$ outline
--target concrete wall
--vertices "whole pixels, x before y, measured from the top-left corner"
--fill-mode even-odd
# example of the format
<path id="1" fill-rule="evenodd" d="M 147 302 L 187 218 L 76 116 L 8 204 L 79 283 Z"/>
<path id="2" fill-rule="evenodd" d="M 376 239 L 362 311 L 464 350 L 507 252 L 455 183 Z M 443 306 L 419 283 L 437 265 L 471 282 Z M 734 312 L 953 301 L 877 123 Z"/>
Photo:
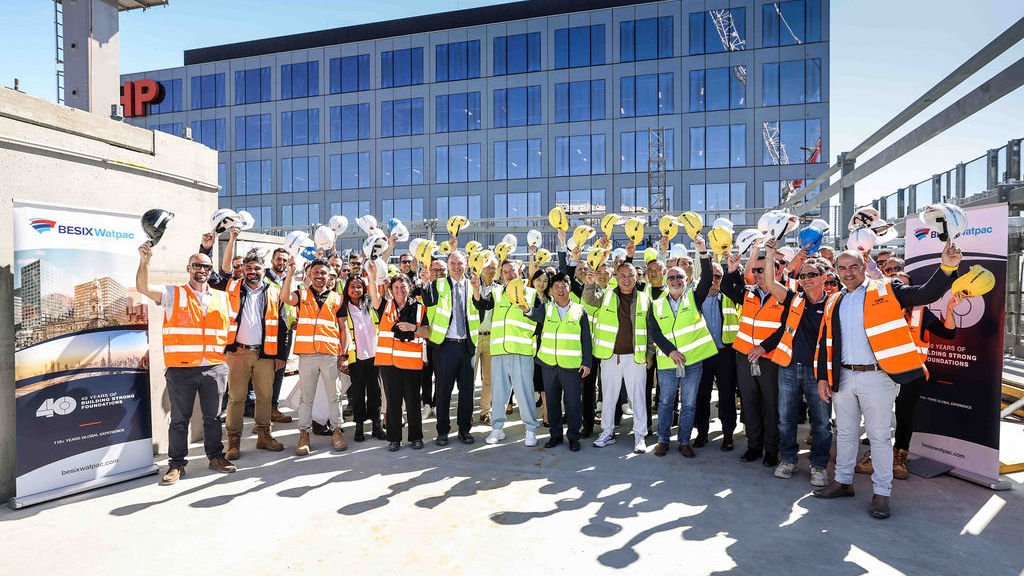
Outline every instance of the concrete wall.
<path id="1" fill-rule="evenodd" d="M 119 14 L 116 0 L 63 0 L 65 71 L 65 101 L 68 106 L 106 116 L 110 114 L 111 106 L 120 102 L 119 63 L 120 59 L 119 38 Z"/>
<path id="2" fill-rule="evenodd" d="M 4 174 L 0 195 L 0 499 L 13 495 L 15 455 L 14 346 L 12 294 L 13 274 L 12 200 L 30 200 L 141 214 L 147 209 L 159 207 L 171 210 L 177 215 L 154 254 L 152 283 L 179 283 L 185 280 L 187 257 L 196 250 L 202 233 L 209 230 L 209 216 L 217 206 L 217 153 L 203 145 L 158 132 L 153 132 L 52 103 L 0 87 L 0 174 Z M 169 406 L 165 395 L 159 319 L 150 324 L 152 410 L 155 451 L 165 451 Z M 151 305 L 150 318 L 163 318 L 159 307 Z"/>

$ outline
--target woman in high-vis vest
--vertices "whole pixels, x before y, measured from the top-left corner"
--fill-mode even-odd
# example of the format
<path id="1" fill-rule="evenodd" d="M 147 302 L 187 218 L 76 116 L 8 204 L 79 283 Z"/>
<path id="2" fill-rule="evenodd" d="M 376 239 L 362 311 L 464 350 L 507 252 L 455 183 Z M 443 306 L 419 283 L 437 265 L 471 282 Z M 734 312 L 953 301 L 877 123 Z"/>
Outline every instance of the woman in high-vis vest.
<path id="1" fill-rule="evenodd" d="M 381 388 L 378 371 L 374 364 L 377 341 L 377 324 L 379 316 L 372 307 L 365 280 L 360 276 L 351 276 L 341 289 L 345 303 L 342 308 L 347 335 L 346 340 L 348 344 L 340 369 L 351 378 L 351 384 L 348 389 L 348 396 L 351 403 L 355 428 L 353 439 L 357 442 L 365 441 L 364 428 L 365 420 L 371 420 L 371 433 L 374 438 L 381 440 L 387 439 L 381 421 Z"/>
<path id="2" fill-rule="evenodd" d="M 376 270 L 372 265 L 369 269 L 369 290 L 372 307 L 380 319 L 377 334 L 376 354 L 373 361 L 378 368 L 383 380 L 389 409 L 387 413 L 387 430 L 388 450 L 393 452 L 400 449 L 402 436 L 402 405 L 404 401 L 408 426 L 408 440 L 413 449 L 423 449 L 422 416 L 419 403 L 420 373 L 424 368 L 423 356 L 426 337 L 429 333 L 424 306 L 410 296 L 411 282 L 406 274 L 398 274 L 386 281 L 389 287 L 390 297 L 384 298 L 381 293 L 381 287 L 376 280 Z"/>
<path id="3" fill-rule="evenodd" d="M 852 482 L 859 444 L 861 417 L 864 421 L 873 456 L 873 498 L 868 512 L 875 518 L 889 518 L 892 470 L 891 417 L 899 385 L 925 376 L 924 364 L 903 312 L 904 308 L 926 305 L 939 299 L 951 286 L 962 258 L 960 251 L 950 242 L 942 252 L 941 265 L 925 285 L 919 287 L 907 286 L 898 281 L 867 279 L 865 257 L 857 251 L 846 251 L 837 256 L 836 269 L 844 289 L 827 300 L 815 357 L 819 394 L 824 401 L 833 403 L 836 421 L 836 456 L 835 479 L 827 486 L 813 492 L 817 498 L 833 498 L 854 495 Z"/>
<path id="4" fill-rule="evenodd" d="M 546 303 L 550 298 L 551 279 L 553 275 L 540 268 L 531 274 L 529 285 L 535 292 L 540 301 Z M 539 415 L 541 421 L 546 425 L 548 424 L 545 391 L 543 380 L 540 370 L 534 370 L 532 375 L 533 391 L 540 396 L 541 409 Z M 539 348 L 540 332 L 536 331 L 533 336 L 534 342 L 534 352 Z M 530 402 L 534 402 L 533 395 L 520 401 Z"/>

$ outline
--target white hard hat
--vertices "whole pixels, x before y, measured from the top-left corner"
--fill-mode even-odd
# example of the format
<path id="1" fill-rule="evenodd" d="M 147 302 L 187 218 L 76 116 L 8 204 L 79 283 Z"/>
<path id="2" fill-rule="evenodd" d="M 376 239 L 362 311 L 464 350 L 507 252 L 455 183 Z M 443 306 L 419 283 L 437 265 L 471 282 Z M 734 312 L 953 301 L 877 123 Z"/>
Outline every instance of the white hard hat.
<path id="1" fill-rule="evenodd" d="M 711 228 L 722 227 L 730 232 L 734 232 L 734 224 L 729 218 L 719 217 L 712 223 Z"/>
<path id="2" fill-rule="evenodd" d="M 819 218 L 812 220 L 809 226 L 816 228 L 822 232 L 822 235 L 826 235 L 830 230 L 830 224 L 826 220 Z"/>
<path id="3" fill-rule="evenodd" d="M 796 255 L 796 251 L 793 247 L 789 246 L 784 246 L 778 249 L 778 253 L 782 255 L 785 259 L 787 263 L 792 261 Z"/>
<path id="4" fill-rule="evenodd" d="M 927 206 L 921 213 L 919 217 L 922 223 L 937 232 L 940 241 L 947 242 L 959 237 L 967 227 L 967 215 L 960 207 L 953 204 L 943 203 Z"/>
<path id="5" fill-rule="evenodd" d="M 410 236 L 409 230 L 404 223 L 400 223 L 390 232 L 395 235 L 396 235 L 397 241 L 404 242 L 409 240 Z"/>
<path id="6" fill-rule="evenodd" d="M 509 233 L 502 238 L 502 242 L 508 244 L 511 248 L 510 252 L 514 252 L 518 246 L 518 242 L 516 236 L 513 234 Z"/>
<path id="7" fill-rule="evenodd" d="M 211 217 L 211 226 L 214 231 L 219 234 L 223 232 L 228 228 L 237 223 L 241 223 L 241 219 L 238 213 L 233 210 L 226 208 L 222 208 L 215 211 Z"/>
<path id="8" fill-rule="evenodd" d="M 876 235 L 868 228 L 859 228 L 850 233 L 847 243 L 847 248 L 851 250 L 857 250 L 863 254 L 867 254 L 874 248 L 876 241 Z"/>
<path id="9" fill-rule="evenodd" d="M 349 224 L 347 217 L 343 215 L 336 215 L 331 217 L 328 224 L 338 237 L 345 232 Z"/>
<path id="10" fill-rule="evenodd" d="M 875 222 L 881 219 L 879 211 L 872 207 L 866 206 L 857 209 L 853 215 L 848 225 L 849 232 L 862 228 L 872 228 Z"/>
<path id="11" fill-rule="evenodd" d="M 237 225 L 242 231 L 252 229 L 255 225 L 255 220 L 251 213 L 245 210 L 237 212 L 240 220 Z"/>
<path id="12" fill-rule="evenodd" d="M 883 245 L 888 244 L 899 238 L 899 234 L 894 225 L 890 224 L 883 219 L 875 221 L 870 228 L 876 235 L 876 245 Z"/>
<path id="13" fill-rule="evenodd" d="M 771 224 L 774 220 L 775 216 L 781 212 L 778 210 L 769 210 L 760 217 L 756 228 L 767 235 L 769 232 Z"/>
<path id="14" fill-rule="evenodd" d="M 300 231 L 293 231 L 288 234 L 285 239 L 284 244 L 285 249 L 294 256 L 298 256 L 304 241 L 308 240 L 308 234 L 304 231 Z"/>
<path id="15" fill-rule="evenodd" d="M 322 249 L 326 250 L 334 246 L 336 238 L 334 231 L 329 227 L 321 225 L 317 227 L 314 233 L 314 239 L 316 247 Z"/>
<path id="16" fill-rule="evenodd" d="M 356 221 L 357 224 L 363 232 L 369 235 L 375 230 L 379 230 L 376 218 L 371 215 L 365 215 L 357 218 Z"/>
<path id="17" fill-rule="evenodd" d="M 532 229 L 527 234 L 527 242 L 529 246 L 536 247 L 540 247 L 542 243 L 542 235 L 538 230 Z"/>
<path id="18" fill-rule="evenodd" d="M 766 238 L 765 234 L 759 230 L 755 229 L 748 229 L 739 233 L 734 242 L 739 254 L 745 254 L 753 245 L 756 241 Z"/>
<path id="19" fill-rule="evenodd" d="M 676 243 L 671 245 L 669 253 L 669 259 L 678 259 L 683 258 L 687 256 L 687 250 L 684 244 L 680 243 Z"/>
<path id="20" fill-rule="evenodd" d="M 617 248 L 611 252 L 611 256 L 613 260 L 621 258 L 625 258 L 627 254 L 626 250 L 623 248 Z"/>
<path id="21" fill-rule="evenodd" d="M 388 241 L 386 237 L 378 234 L 375 234 L 368 237 L 363 243 L 363 252 L 366 257 L 370 259 L 378 259 L 380 256 L 388 246 Z"/>
<path id="22" fill-rule="evenodd" d="M 795 230 L 799 224 L 799 219 L 797 216 L 783 212 L 778 212 L 772 218 L 769 225 L 769 230 L 768 237 L 773 238 L 780 239 L 787 234 Z"/>

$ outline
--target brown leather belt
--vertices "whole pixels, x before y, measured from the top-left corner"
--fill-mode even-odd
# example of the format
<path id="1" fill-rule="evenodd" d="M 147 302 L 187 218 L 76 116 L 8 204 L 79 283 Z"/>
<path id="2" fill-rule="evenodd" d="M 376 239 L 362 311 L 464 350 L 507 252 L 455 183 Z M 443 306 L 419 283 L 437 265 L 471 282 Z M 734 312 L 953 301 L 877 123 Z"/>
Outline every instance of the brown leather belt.
<path id="1" fill-rule="evenodd" d="M 841 364 L 842 368 L 857 372 L 867 372 L 880 370 L 880 368 L 877 364 L 865 365 L 859 365 Z"/>
<path id="2" fill-rule="evenodd" d="M 259 352 L 261 350 L 261 346 L 252 346 L 238 343 L 236 346 L 238 350 L 242 350 Z"/>

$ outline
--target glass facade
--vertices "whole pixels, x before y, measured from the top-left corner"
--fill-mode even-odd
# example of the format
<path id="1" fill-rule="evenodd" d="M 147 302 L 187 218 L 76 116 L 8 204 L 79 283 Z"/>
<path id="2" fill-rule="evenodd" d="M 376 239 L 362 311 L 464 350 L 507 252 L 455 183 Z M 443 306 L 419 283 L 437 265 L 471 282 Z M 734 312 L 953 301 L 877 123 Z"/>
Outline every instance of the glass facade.
<path id="1" fill-rule="evenodd" d="M 263 42 L 186 53 L 186 67 L 124 75 L 123 80 L 154 79 L 164 85 L 165 99 L 129 123 L 177 135 L 188 125 L 193 139 L 219 152 L 220 205 L 252 212 L 261 227 L 304 226 L 343 213 L 351 220 L 367 212 L 421 221 L 461 213 L 476 219 L 539 217 L 556 203 L 579 216 L 611 210 L 643 214 L 649 207 L 650 128 L 663 128 L 666 192 L 674 212 L 691 209 L 715 213 L 774 205 L 796 185 L 811 181 L 828 166 L 829 6 L 828 0 L 736 0 L 704 5 L 678 0 L 654 2 L 611 2 L 611 7 L 561 12 L 550 2 L 531 0 L 521 17 L 474 22 L 476 8 L 460 13 L 457 28 L 443 28 L 443 17 L 405 19 L 403 25 L 374 24 L 286 38 L 289 51 L 274 52 Z M 326 37 L 359 39 L 349 43 L 323 44 Z M 741 213 L 730 214 L 735 223 L 751 219 Z"/>

